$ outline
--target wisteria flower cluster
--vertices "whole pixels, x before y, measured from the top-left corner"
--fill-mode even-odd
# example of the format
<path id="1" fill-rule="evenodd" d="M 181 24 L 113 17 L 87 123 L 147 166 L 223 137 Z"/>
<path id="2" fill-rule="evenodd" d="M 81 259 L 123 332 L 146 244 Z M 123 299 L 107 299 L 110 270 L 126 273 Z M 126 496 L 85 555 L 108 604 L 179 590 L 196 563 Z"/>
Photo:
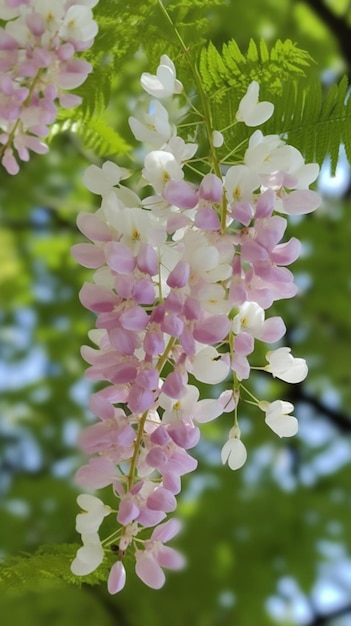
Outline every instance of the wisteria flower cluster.
<path id="1" fill-rule="evenodd" d="M 300 152 L 275 135 L 264 136 L 260 130 L 253 131 L 242 161 L 213 172 L 213 162 L 209 162 L 208 171 L 198 175 L 198 184 L 186 180 L 185 172 L 195 169 L 197 145 L 180 137 L 170 112 L 183 111 L 179 103 L 182 90 L 173 62 L 163 54 L 156 75 L 142 74 L 141 85 L 151 97 L 149 109 L 139 118 L 128 119 L 136 139 L 142 141 L 146 152 L 141 181 L 153 191 L 142 199 L 122 182 L 130 173 L 111 162 L 89 167 L 84 178 L 88 189 L 103 198 L 98 212 L 79 214 L 78 227 L 91 242 L 75 244 L 72 254 L 81 265 L 95 270 L 93 283 L 85 283 L 79 295 L 83 306 L 97 314 L 96 327 L 89 333 L 95 348 L 84 346 L 81 353 L 89 365 L 86 375 L 92 380 L 108 383 L 92 395 L 90 406 L 98 421 L 81 432 L 80 446 L 92 458 L 77 471 L 76 480 L 84 489 L 95 490 L 111 485 L 116 503 L 114 509 L 95 496 L 82 494 L 77 500 L 83 512 L 78 515 L 76 527 L 84 542 L 70 568 L 78 576 L 89 574 L 102 563 L 105 551 L 114 551 L 116 558 L 108 579 L 108 590 L 114 595 L 125 585 L 126 573 L 123 561 L 127 552 L 133 555 L 137 575 L 151 588 L 160 588 L 165 580 L 163 569 L 181 569 L 184 559 L 175 549 L 165 545 L 179 530 L 178 520 L 166 517 L 175 511 L 182 476 L 196 469 L 197 461 L 188 453 L 199 441 L 201 425 L 227 413 L 233 415 L 233 425 L 220 456 L 234 470 L 244 465 L 247 455 L 238 424 L 238 404 L 245 399 L 255 405 L 269 427 L 280 437 L 292 437 L 298 430 L 291 402 L 258 400 L 245 386 L 253 365 L 249 362 L 256 342 L 273 343 L 280 341 L 286 329 L 281 317 L 266 317 L 266 312 L 276 300 L 293 297 L 297 291 L 292 272 L 287 268 L 300 254 L 300 243 L 295 237 L 282 242 L 287 225 L 286 215 L 309 213 L 317 208 L 321 199 L 309 186 L 318 176 L 318 165 L 305 163 Z M 265 363 L 254 366 L 288 383 L 298 383 L 307 376 L 306 360 L 294 357 L 287 346 L 267 351 Z M 239 106 L 236 122 L 255 128 L 273 114 L 273 104 L 259 101 L 259 85 L 253 81 Z M 106 516 L 113 516 L 116 525 L 109 536 L 101 541 L 98 531 Z M 199 383 L 223 387 L 218 397 L 200 398 Z M 223 134 L 217 129 L 208 138 L 214 147 L 223 144 Z"/>
<path id="2" fill-rule="evenodd" d="M 98 29 L 91 10 L 99 0 L 2 0 L 0 8 L 0 18 L 6 22 L 5 28 L 0 28 L 0 151 L 2 164 L 9 174 L 16 174 L 19 170 L 18 160 L 29 161 L 29 150 L 42 154 L 47 152 L 48 148 L 44 140 L 49 134 L 49 126 L 56 120 L 58 103 L 61 107 L 73 107 L 81 102 L 81 98 L 67 92 L 81 85 L 91 71 L 91 64 L 84 60 L 76 57 L 76 53 L 87 49 L 91 46 Z"/>

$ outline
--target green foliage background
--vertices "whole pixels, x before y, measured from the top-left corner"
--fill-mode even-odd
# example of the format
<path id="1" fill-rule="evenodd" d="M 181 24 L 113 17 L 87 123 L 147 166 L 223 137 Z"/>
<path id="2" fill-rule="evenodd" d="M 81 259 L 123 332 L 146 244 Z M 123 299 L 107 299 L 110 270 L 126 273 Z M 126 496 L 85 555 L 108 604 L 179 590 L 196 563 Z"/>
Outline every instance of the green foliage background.
<path id="1" fill-rule="evenodd" d="M 185 528 L 177 543 L 189 560 L 186 571 L 169 575 L 166 586 L 157 592 L 144 587 L 129 567 L 127 588 L 116 597 L 109 597 L 104 586 L 83 584 L 69 575 L 69 557 L 79 539 L 74 530 L 77 492 L 72 477 L 81 460 L 75 446 L 77 432 L 93 418 L 87 409 L 89 391 L 79 350 L 95 320 L 81 306 L 76 295 L 90 273 L 76 265 L 70 255 L 70 246 L 81 239 L 74 223 L 79 210 L 93 210 L 94 199 L 80 182 L 86 165 L 108 155 L 127 166 L 131 164 L 133 140 L 126 121 L 138 93 L 140 72 L 156 66 L 160 55 L 166 51 L 176 62 L 181 80 L 189 87 L 193 79 L 171 29 L 154 0 L 128 2 L 101 0 L 94 11 L 101 25 L 95 48 L 87 54 L 96 69 L 81 90 L 85 104 L 78 112 L 63 114 L 54 130 L 49 155 L 31 159 L 15 179 L 0 171 L 0 281 L 1 317 L 0 404 L 0 462 L 1 466 L 0 549 L 5 561 L 0 570 L 0 616 L 3 624 L 37 626 L 73 626 L 79 621 L 88 626 L 164 626 L 296 626 L 346 626 L 351 614 L 336 616 L 348 606 L 342 596 L 335 605 L 330 594 L 317 592 L 323 578 L 332 589 L 351 595 L 350 580 L 342 576 L 342 567 L 351 568 L 350 431 L 351 374 L 350 369 L 350 195 L 341 200 L 326 198 L 319 212 L 291 225 L 291 233 L 304 240 L 304 255 L 293 267 L 303 288 L 296 300 L 278 304 L 272 314 L 282 313 L 290 330 L 287 340 L 296 355 L 307 357 L 311 371 L 307 382 L 294 388 L 258 377 L 255 385 L 268 398 L 283 398 L 295 402 L 301 433 L 295 440 L 279 441 L 248 409 L 240 423 L 250 455 L 247 466 L 237 474 L 220 465 L 220 450 L 230 425 L 228 417 L 204 427 L 202 442 L 194 452 L 199 460 L 199 473 L 186 479 L 178 508 Z M 314 6 L 324 2 L 297 2 L 292 0 L 208 1 L 175 1 L 167 6 L 193 58 L 200 59 L 200 74 L 219 128 L 227 125 L 248 83 L 255 77 L 262 82 L 262 93 L 275 101 L 276 115 L 263 132 L 283 131 L 310 158 L 322 159 L 330 152 L 335 167 L 339 142 L 351 143 L 351 125 L 344 81 L 324 101 L 317 87 L 322 76 L 332 75 L 336 82 L 351 64 L 334 33 Z M 347 2 L 325 3 L 347 28 L 350 21 Z M 283 106 L 290 100 L 289 124 L 282 127 Z M 218 71 L 222 72 L 222 89 L 217 89 Z M 275 55 L 281 54 L 278 72 Z M 245 53 L 240 66 L 239 51 Z M 42 544 L 49 546 L 43 556 Z"/>

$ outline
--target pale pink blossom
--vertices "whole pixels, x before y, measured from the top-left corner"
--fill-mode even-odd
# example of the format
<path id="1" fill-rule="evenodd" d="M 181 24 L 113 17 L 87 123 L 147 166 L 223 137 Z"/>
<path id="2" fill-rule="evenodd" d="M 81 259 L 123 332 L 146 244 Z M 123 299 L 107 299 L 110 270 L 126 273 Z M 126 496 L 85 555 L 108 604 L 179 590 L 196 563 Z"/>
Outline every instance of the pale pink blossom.
<path id="1" fill-rule="evenodd" d="M 177 520 L 171 519 L 155 528 L 150 538 L 145 545 L 145 550 L 138 550 L 136 553 L 136 572 L 139 578 L 147 585 L 152 588 L 157 589 L 161 588 L 164 584 L 165 580 L 165 576 L 162 568 L 173 569 L 178 570 L 183 568 L 185 564 L 184 557 L 174 549 L 164 545 L 178 533 L 180 529 L 180 525 Z"/>
<path id="2" fill-rule="evenodd" d="M 183 170 L 172 153 L 158 150 L 160 151 L 152 151 L 146 155 L 144 163 L 145 166 L 142 172 L 144 178 L 150 183 L 151 183 L 157 192 L 162 192 L 169 180 L 182 180 L 184 176 Z"/>
<path id="3" fill-rule="evenodd" d="M 264 136 L 259 130 L 253 133 L 241 164 L 231 166 L 221 180 L 210 168 L 194 184 L 188 177 L 187 162 L 193 158 L 198 145 L 177 136 L 177 128 L 170 120 L 183 118 L 187 111 L 170 98 L 181 91 L 173 62 L 164 54 L 155 75 L 145 73 L 141 81 L 147 93 L 165 101 L 152 100 L 147 113 L 129 120 L 136 138 L 148 143 L 140 183 L 151 188 L 146 199 L 120 183 L 129 173 L 111 162 L 89 168 L 84 178 L 86 186 L 103 199 L 95 214 L 82 213 L 78 218 L 78 226 L 91 242 L 73 245 L 72 253 L 81 265 L 95 270 L 91 282 L 84 285 L 79 295 L 82 304 L 96 315 L 95 327 L 88 335 L 94 346 L 82 346 L 82 356 L 87 363 L 86 377 L 106 384 L 91 396 L 90 407 L 97 420 L 80 434 L 78 444 L 91 458 L 77 471 L 76 481 L 89 489 L 110 488 L 116 498 L 115 527 L 103 544 L 112 547 L 117 559 L 108 576 L 108 591 L 115 595 L 125 586 L 124 552 L 135 559 L 136 573 L 145 584 L 156 590 L 165 584 L 164 568 L 179 569 L 185 564 L 182 556 L 166 544 L 179 530 L 175 519 L 163 520 L 175 511 L 184 475 L 197 469 L 197 460 L 187 452 L 199 442 L 201 425 L 224 416 L 235 420 L 221 451 L 221 460 L 234 470 L 243 466 L 248 455 L 238 425 L 240 402 L 245 399 L 264 411 L 266 424 L 281 437 L 294 435 L 298 427 L 290 402 L 256 400 L 246 384 L 252 369 L 262 369 L 287 382 L 301 382 L 308 372 L 305 360 L 292 357 L 290 348 L 281 347 L 267 353 L 267 365 L 260 368 L 252 364 L 257 357 L 256 342 L 278 342 L 286 331 L 281 317 L 267 316 L 266 310 L 277 300 L 294 296 L 297 290 L 293 274 L 287 267 L 300 255 L 300 243 L 295 237 L 283 242 L 288 220 L 278 213 L 299 213 L 314 210 L 318 198 L 307 188 L 318 172 L 314 164 L 305 164 L 301 154 L 277 135 Z M 71 566 L 78 576 L 93 571 L 102 562 L 103 550 L 97 532 L 111 509 L 95 496 L 80 496 L 82 511 L 75 522 L 84 542 Z M 273 112 L 272 104 L 258 101 L 258 84 L 253 82 L 240 103 L 238 117 L 249 125 L 261 123 Z M 66 42 L 59 50 L 66 81 L 79 80 L 80 66 L 70 64 L 75 52 L 84 42 Z M 49 90 L 42 120 L 30 106 L 24 116 L 28 123 L 47 125 L 55 114 L 51 105 L 54 93 Z M 0 82 L 0 93 L 9 94 L 19 108 L 26 93 L 17 93 L 12 82 Z M 18 40 L 0 36 L 0 49 L 16 57 Z M 200 383 L 220 385 L 222 390 L 203 394 Z M 31 35 L 43 29 L 43 19 L 30 20 Z M 6 151 L 9 168 L 17 165 L 9 146 Z M 38 54 L 37 63 L 48 63 L 45 52 Z M 224 138 L 215 133 L 211 141 L 219 146 Z M 19 147 L 24 158 L 28 147 L 24 139 Z M 95 0 L 88 0 L 81 4 L 90 10 Z M 72 15 L 91 14 L 73 9 Z M 64 9 L 75 6 L 70 1 Z"/>
<path id="4" fill-rule="evenodd" d="M 117 593 L 123 589 L 125 585 L 126 579 L 126 572 L 123 564 L 119 559 L 112 567 L 109 574 L 107 585 L 108 590 L 111 595 L 113 595 Z"/>
<path id="5" fill-rule="evenodd" d="M 75 106 L 81 102 L 81 98 L 65 92 L 81 85 L 93 68 L 87 61 L 75 57 L 76 53 L 91 46 L 98 30 L 91 8 L 96 2 L 81 1 L 60 3 L 49 0 L 31 0 L 0 9 L 0 16 L 6 21 L 5 28 L 0 30 L 0 114 L 2 131 L 2 164 L 8 172 L 13 175 L 20 171 L 17 159 L 28 162 L 30 150 L 40 154 L 47 152 L 48 146 L 43 140 L 49 133 L 49 127 L 55 120 L 57 113 L 57 103 L 66 108 Z"/>

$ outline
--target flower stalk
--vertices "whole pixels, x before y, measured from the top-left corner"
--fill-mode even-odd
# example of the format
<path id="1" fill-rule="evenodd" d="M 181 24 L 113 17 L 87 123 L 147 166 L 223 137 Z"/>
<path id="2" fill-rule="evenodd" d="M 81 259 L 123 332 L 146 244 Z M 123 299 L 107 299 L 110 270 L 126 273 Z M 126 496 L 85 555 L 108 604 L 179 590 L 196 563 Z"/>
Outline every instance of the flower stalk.
<path id="1" fill-rule="evenodd" d="M 297 290 L 292 272 L 287 267 L 299 256 L 300 244 L 295 237 L 283 242 L 288 215 L 312 212 L 320 201 L 314 192 L 303 193 L 302 186 L 319 172 L 314 166 L 306 166 L 300 153 L 277 137 L 254 130 L 240 161 L 225 171 L 217 158 L 214 145 L 225 139 L 225 130 L 213 135 L 211 113 L 195 67 L 193 73 L 202 106 L 209 142 L 207 171 L 196 185 L 185 177 L 184 168 L 192 163 L 198 145 L 186 141 L 177 125 L 177 108 L 182 111 L 183 88 L 172 60 L 164 53 L 155 74 L 145 72 L 141 77 L 141 86 L 151 98 L 149 111 L 139 118 L 129 117 L 129 124 L 137 140 L 149 145 L 140 176 L 152 189 L 151 195 L 142 199 L 122 182 L 131 174 L 111 162 L 89 167 L 83 180 L 90 191 L 101 196 L 101 205 L 95 214 L 80 213 L 77 225 L 91 243 L 76 244 L 71 251 L 78 262 L 94 270 L 93 283 L 86 283 L 79 294 L 83 306 L 96 313 L 96 328 L 89 333 L 95 348 L 83 345 L 82 354 L 88 364 L 87 377 L 107 384 L 91 397 L 91 407 L 98 421 L 81 433 L 80 446 L 92 458 L 77 471 L 76 480 L 83 488 L 92 490 L 111 486 L 118 503 L 116 531 L 100 542 L 98 530 L 111 510 L 82 496 L 78 504 L 86 506 L 90 527 L 82 523 L 81 513 L 76 527 L 84 542 L 71 566 L 78 576 L 95 570 L 104 558 L 104 550 L 115 546 L 116 563 L 112 566 L 108 581 L 109 593 L 118 593 L 127 581 L 123 559 L 127 552 L 134 556 L 136 573 L 146 585 L 158 589 L 166 582 L 163 568 L 180 569 L 184 564 L 183 556 L 166 544 L 180 529 L 178 521 L 170 516 L 176 509 L 182 476 L 197 469 L 197 460 L 187 452 L 199 442 L 201 425 L 228 413 L 234 422 L 219 457 L 234 471 L 243 466 L 248 455 L 240 430 L 240 404 L 242 399 L 255 406 L 269 428 L 280 437 L 294 436 L 298 427 L 291 403 L 256 398 L 245 383 L 256 368 L 290 383 L 300 382 L 307 374 L 306 360 L 292 356 L 290 348 L 282 347 L 267 352 L 265 365 L 251 364 L 255 342 L 278 344 L 287 331 L 281 317 L 265 315 L 274 301 L 295 296 Z M 239 105 L 236 122 L 256 127 L 273 114 L 273 104 L 259 101 L 259 85 L 253 82 Z M 218 397 L 200 397 L 201 383 L 223 386 Z M 174 29 L 185 55 L 189 55 L 179 33 Z M 160 0 L 161 8 L 171 21 Z"/>

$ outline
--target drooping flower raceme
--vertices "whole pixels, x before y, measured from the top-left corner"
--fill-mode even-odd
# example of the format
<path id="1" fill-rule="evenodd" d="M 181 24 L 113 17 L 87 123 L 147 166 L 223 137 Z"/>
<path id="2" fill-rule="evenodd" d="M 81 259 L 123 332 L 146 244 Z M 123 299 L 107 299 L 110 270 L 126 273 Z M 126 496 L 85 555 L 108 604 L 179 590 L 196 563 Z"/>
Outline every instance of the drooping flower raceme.
<path id="1" fill-rule="evenodd" d="M 68 92 L 82 84 L 92 69 L 90 63 L 76 57 L 76 53 L 88 49 L 92 44 L 98 29 L 91 10 L 99 0 L 63 0 L 20 0 L 16 2 L 4 0 L 0 8 L 0 18 L 6 21 L 5 27 L 0 30 L 0 161 L 9 174 L 16 174 L 19 170 L 18 160 L 29 161 L 29 150 L 43 155 L 48 149 L 44 139 L 49 133 L 49 127 L 56 119 L 58 103 L 61 107 L 73 107 L 81 102 L 81 98 Z"/>
<path id="2" fill-rule="evenodd" d="M 248 455 L 241 436 L 237 415 L 241 400 L 256 404 L 258 414 L 279 437 L 291 437 L 298 429 L 291 402 L 256 400 L 243 383 L 254 367 L 290 383 L 302 382 L 308 372 L 304 359 L 293 357 L 289 347 L 268 350 L 264 364 L 252 364 L 255 342 L 274 343 L 281 341 L 286 329 L 281 317 L 267 315 L 268 308 L 277 300 L 294 296 L 297 290 L 292 272 L 287 268 L 299 255 L 301 245 L 295 237 L 283 242 L 289 213 L 311 212 L 318 206 L 318 195 L 307 188 L 319 171 L 314 165 L 305 165 L 300 153 L 273 134 L 267 137 L 257 130 L 251 136 L 241 163 L 235 163 L 220 176 L 212 172 L 213 163 L 193 181 L 188 179 L 187 165 L 193 158 L 198 147 L 177 134 L 176 107 L 183 89 L 171 60 L 163 54 L 156 74 L 143 74 L 141 84 L 151 98 L 149 111 L 140 120 L 131 116 L 130 125 L 136 138 L 147 143 L 140 179 L 152 192 L 143 199 L 123 183 L 130 173 L 111 162 L 88 167 L 84 180 L 89 190 L 102 197 L 96 214 L 80 213 L 77 225 L 90 242 L 74 245 L 73 256 L 84 266 L 95 270 L 92 283 L 84 284 L 79 295 L 82 305 L 96 314 L 96 326 L 89 335 L 94 347 L 83 345 L 82 356 L 88 362 L 87 377 L 106 385 L 91 396 L 90 406 L 98 421 L 81 433 L 79 445 L 92 458 L 77 471 L 76 480 L 83 489 L 93 490 L 111 486 L 116 505 L 110 507 L 94 496 L 80 495 L 77 501 L 83 511 L 77 515 L 77 529 L 84 542 L 71 566 L 74 574 L 85 575 L 99 566 L 107 552 L 116 557 L 108 578 L 108 592 L 117 594 L 126 583 L 125 553 L 134 555 L 136 573 L 147 586 L 157 589 L 165 583 L 164 569 L 180 569 L 185 559 L 166 543 L 180 530 L 177 520 L 167 517 L 175 511 L 183 475 L 196 470 L 197 462 L 189 452 L 199 441 L 201 425 L 225 414 L 233 416 L 233 425 L 218 457 L 233 470 L 242 467 Z M 273 113 L 273 104 L 258 102 L 259 87 L 253 82 L 239 105 L 238 119 L 250 126 L 259 125 Z M 223 384 L 224 390 L 216 397 L 202 398 L 196 383 Z M 113 515 L 115 524 L 105 539 L 99 539 L 107 516 Z M 214 131 L 212 143 L 221 147 L 225 133 Z"/>

